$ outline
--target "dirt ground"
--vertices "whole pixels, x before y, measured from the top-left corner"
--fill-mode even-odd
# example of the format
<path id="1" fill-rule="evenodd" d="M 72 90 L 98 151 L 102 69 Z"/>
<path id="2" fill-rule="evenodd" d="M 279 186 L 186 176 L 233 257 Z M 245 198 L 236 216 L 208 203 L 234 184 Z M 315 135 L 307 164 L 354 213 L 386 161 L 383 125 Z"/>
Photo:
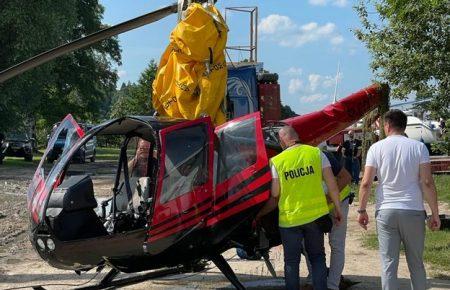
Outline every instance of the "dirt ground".
<path id="1" fill-rule="evenodd" d="M 53 286 L 45 286 L 46 289 L 65 289 L 88 285 L 100 280 L 106 274 L 105 270 L 97 275 L 90 272 L 78 276 L 74 272 L 59 270 L 51 267 L 36 254 L 28 240 L 27 232 L 28 226 L 28 215 L 26 209 L 26 191 L 34 171 L 34 167 L 16 167 L 0 166 L 0 289 L 7 289 L 27 286 L 57 284 Z M 380 289 L 380 266 L 377 251 L 364 249 L 361 245 L 361 238 L 364 233 L 356 223 L 356 209 L 357 205 L 353 204 L 350 209 L 346 251 L 346 265 L 343 275 L 355 282 L 360 282 L 350 289 Z M 124 289 L 233 289 L 227 280 L 211 262 L 204 272 L 183 274 L 172 276 L 124 287 Z M 243 261 L 236 256 L 233 249 L 224 254 L 230 264 L 246 287 L 250 289 L 283 289 L 283 278 L 272 278 L 263 261 Z M 108 182 L 113 176 L 114 171 L 108 169 L 107 164 L 100 161 L 92 165 L 97 172 L 101 172 L 97 182 L 105 192 L 109 189 Z M 283 252 L 281 247 L 271 249 L 270 257 L 278 276 L 283 276 Z M 400 289 L 409 289 L 409 274 L 404 255 L 399 266 Z M 450 280 L 442 280 L 429 278 L 429 289 L 450 289 Z M 301 269 L 301 276 L 306 277 L 306 266 L 302 260 Z M 449 278 L 450 273 L 440 273 Z M 373 217 L 373 206 L 369 210 Z M 370 223 L 370 227 L 374 227 L 374 223 Z"/>

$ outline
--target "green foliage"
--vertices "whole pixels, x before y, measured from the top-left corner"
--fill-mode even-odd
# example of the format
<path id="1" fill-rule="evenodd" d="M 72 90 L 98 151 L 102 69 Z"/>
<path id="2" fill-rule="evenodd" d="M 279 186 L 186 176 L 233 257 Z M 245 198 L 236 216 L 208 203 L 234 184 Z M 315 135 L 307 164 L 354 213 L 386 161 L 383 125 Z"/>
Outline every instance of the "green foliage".
<path id="1" fill-rule="evenodd" d="M 298 116 L 290 107 L 291 106 L 285 105 L 281 105 L 281 120 L 293 117 Z"/>
<path id="2" fill-rule="evenodd" d="M 438 200 L 442 202 L 446 202 L 450 205 L 450 175 L 434 175 L 433 177 L 436 185 L 436 189 L 438 194 Z"/>
<path id="3" fill-rule="evenodd" d="M 355 30 L 356 37 L 365 43 L 373 58 L 371 66 L 378 79 L 383 82 L 388 82 L 391 87 L 391 94 L 394 98 L 403 99 L 407 98 L 410 93 L 416 93 L 418 99 L 432 97 L 433 101 L 428 104 L 428 108 L 444 116 L 448 111 L 450 102 L 449 88 L 450 80 L 449 68 L 450 64 L 450 32 L 448 28 L 450 23 L 450 6 L 447 1 L 429 0 L 408 1 L 404 0 L 367 0 L 359 2 L 355 7 L 362 24 L 362 29 Z M 368 7 L 376 10 L 377 20 L 373 14 L 368 12 Z"/>
<path id="4" fill-rule="evenodd" d="M 72 113 L 78 120 L 89 121 L 95 121 L 99 119 L 99 112 L 102 106 L 114 90 L 117 79 L 116 71 L 112 67 L 113 63 L 120 64 L 121 56 L 117 38 L 110 38 L 85 49 L 79 50 L 63 56 L 20 75 L 0 85 L 0 131 L 6 131 L 19 126 L 34 126 L 39 119 L 42 125 L 51 126 L 54 122 L 59 121 L 68 113 Z M 59 0 L 27 1 L 12 0 L 0 2 L 0 71 L 39 53 L 102 29 L 106 27 L 101 23 L 103 8 L 96 0 L 79 1 L 75 0 Z"/>
<path id="5" fill-rule="evenodd" d="M 116 94 L 115 96 L 116 102 L 111 106 L 110 117 L 115 118 L 127 115 L 150 115 L 153 113 L 152 100 L 152 84 L 155 78 L 157 70 L 157 65 L 155 61 L 151 60 L 148 66 L 142 73 L 137 83 L 122 84 L 121 89 Z"/>
<path id="6" fill-rule="evenodd" d="M 431 144 L 433 152 L 439 154 L 446 154 L 450 156 L 450 131 L 448 127 L 440 138 L 440 140 L 436 142 Z M 449 118 L 446 122 L 446 124 L 450 124 L 450 120 Z"/>
<path id="7" fill-rule="evenodd" d="M 96 150 L 96 156 L 97 160 L 102 160 L 115 161 L 119 159 L 120 151 L 120 149 L 119 148 L 101 147 L 97 147 Z"/>

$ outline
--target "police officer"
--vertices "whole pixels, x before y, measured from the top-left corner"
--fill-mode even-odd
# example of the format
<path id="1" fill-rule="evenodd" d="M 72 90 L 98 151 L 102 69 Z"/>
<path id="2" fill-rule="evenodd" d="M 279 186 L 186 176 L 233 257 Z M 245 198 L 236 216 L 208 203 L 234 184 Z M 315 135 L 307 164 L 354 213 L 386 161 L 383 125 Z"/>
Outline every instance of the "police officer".
<path id="1" fill-rule="evenodd" d="M 328 215 L 329 211 L 325 194 L 322 184 L 323 179 L 328 187 L 330 197 L 335 205 L 334 214 L 336 223 L 340 223 L 342 217 L 339 198 L 339 191 L 328 160 L 324 154 L 316 147 L 300 144 L 298 135 L 292 127 L 286 126 L 279 131 L 280 144 L 284 151 L 271 159 L 272 177 L 271 196 L 256 217 L 257 221 L 263 216 L 278 207 L 279 211 L 279 224 L 284 253 L 285 282 L 287 289 L 300 289 L 299 269 L 302 241 L 305 240 L 305 247 L 311 262 L 313 275 L 313 283 L 314 289 L 319 290 L 327 289 L 327 273 L 325 261 L 324 240 L 324 235 L 317 221 Z"/>

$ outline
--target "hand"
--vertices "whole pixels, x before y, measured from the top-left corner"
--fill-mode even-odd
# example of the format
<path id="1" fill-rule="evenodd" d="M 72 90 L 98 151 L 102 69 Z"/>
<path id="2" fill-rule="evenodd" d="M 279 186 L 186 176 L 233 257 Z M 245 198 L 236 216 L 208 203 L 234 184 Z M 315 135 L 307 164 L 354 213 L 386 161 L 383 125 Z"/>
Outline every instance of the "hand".
<path id="1" fill-rule="evenodd" d="M 358 220 L 359 225 L 364 229 L 367 230 L 367 226 L 369 223 L 369 218 L 367 212 L 362 212 L 364 213 L 359 213 Z"/>
<path id="2" fill-rule="evenodd" d="M 334 221 L 337 226 L 339 226 L 342 222 L 343 216 L 342 218 L 342 213 L 340 209 L 341 208 L 335 208 L 334 213 Z"/>
<path id="3" fill-rule="evenodd" d="M 432 216 L 428 219 L 427 224 L 430 230 L 435 231 L 439 230 L 441 225 L 441 222 L 438 214 L 432 214 Z"/>

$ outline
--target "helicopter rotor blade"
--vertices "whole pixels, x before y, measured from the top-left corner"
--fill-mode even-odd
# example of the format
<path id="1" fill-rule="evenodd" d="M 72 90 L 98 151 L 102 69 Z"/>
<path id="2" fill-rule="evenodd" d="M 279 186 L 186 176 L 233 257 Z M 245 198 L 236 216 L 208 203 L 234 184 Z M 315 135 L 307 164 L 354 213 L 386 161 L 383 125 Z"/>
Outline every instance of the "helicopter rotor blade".
<path id="1" fill-rule="evenodd" d="M 157 21 L 177 12 L 178 10 L 178 3 L 173 4 L 149 13 L 99 31 L 66 44 L 57 47 L 33 57 L 5 70 L 0 72 L 0 84 L 15 76 L 56 58 L 60 56 L 73 51 L 93 44 L 111 37 Z"/>

